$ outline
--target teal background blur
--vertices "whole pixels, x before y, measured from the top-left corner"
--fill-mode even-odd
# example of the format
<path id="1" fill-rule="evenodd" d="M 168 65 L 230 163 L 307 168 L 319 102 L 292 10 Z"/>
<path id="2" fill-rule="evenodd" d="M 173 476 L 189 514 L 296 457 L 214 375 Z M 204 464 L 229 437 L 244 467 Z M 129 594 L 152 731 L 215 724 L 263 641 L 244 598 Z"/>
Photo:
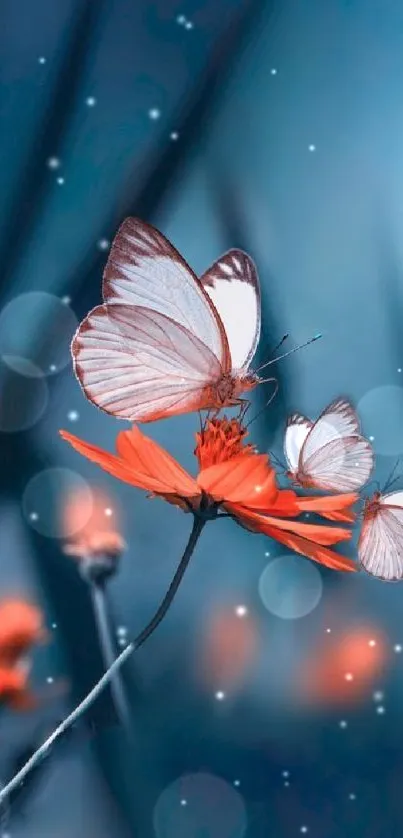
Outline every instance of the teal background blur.
<path id="1" fill-rule="evenodd" d="M 172 508 L 108 477 L 74 453 L 57 435 L 62 427 L 110 451 L 122 424 L 87 404 L 72 373 L 68 345 L 77 322 L 100 300 L 100 282 L 110 242 L 124 216 L 136 215 L 158 226 L 200 273 L 228 247 L 243 247 L 255 258 L 262 282 L 264 327 L 259 356 L 263 359 L 286 331 L 296 344 L 321 331 L 324 339 L 276 366 L 280 396 L 250 429 L 261 450 L 280 450 L 285 415 L 295 409 L 314 416 L 338 394 L 354 400 L 377 453 L 377 478 L 382 482 L 403 450 L 402 229 L 403 158 L 403 9 L 398 0 L 149 0 L 0 0 L 0 355 L 0 590 L 33 598 L 45 611 L 53 642 L 35 658 L 34 679 L 45 691 L 48 677 L 67 679 L 69 691 L 31 716 L 17 717 L 4 710 L 0 722 L 0 779 L 6 781 L 19 754 L 36 743 L 91 686 L 103 669 L 87 589 L 51 531 L 57 490 L 47 469 L 66 468 L 108 491 L 118 508 L 129 548 L 110 590 L 114 622 L 127 628 L 129 638 L 142 629 L 163 596 L 188 537 L 190 521 Z M 6 832 L 17 838 L 289 838 L 303 834 L 333 838 L 389 838 L 402 832 L 402 665 L 398 650 L 403 639 L 401 586 L 316 569 L 305 577 L 305 560 L 288 563 L 292 593 L 288 617 L 280 616 L 284 594 L 279 587 L 272 609 L 265 608 L 258 590 L 262 572 L 284 549 L 225 521 L 207 527 L 177 598 L 163 625 L 124 670 L 136 734 L 130 746 L 115 721 L 109 693 L 92 708 L 77 738 L 55 750 L 33 788 L 11 805 Z M 330 624 L 334 634 L 349 627 L 366 626 L 385 633 L 391 659 L 384 673 L 356 706 L 303 708 L 295 677 Z M 208 627 L 215 614 L 231 612 L 241 603 L 254 621 L 257 651 L 240 685 L 220 700 L 215 695 L 223 687 L 202 675 Z M 190 415 L 152 425 L 147 431 L 191 471 L 197 416 Z M 32 494 L 42 503 L 43 532 L 29 517 Z M 264 405 L 268 392 L 255 396 L 254 412 Z M 319 590 L 317 606 L 310 605 L 313 585 Z"/>

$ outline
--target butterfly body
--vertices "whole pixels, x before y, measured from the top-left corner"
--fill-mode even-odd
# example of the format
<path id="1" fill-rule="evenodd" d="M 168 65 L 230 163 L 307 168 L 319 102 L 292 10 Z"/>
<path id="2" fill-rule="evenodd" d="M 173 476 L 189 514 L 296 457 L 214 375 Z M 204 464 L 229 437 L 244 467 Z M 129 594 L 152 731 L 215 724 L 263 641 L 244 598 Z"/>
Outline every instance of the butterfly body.
<path id="1" fill-rule="evenodd" d="M 247 375 L 238 377 L 231 375 L 224 375 L 215 383 L 206 388 L 206 404 L 215 409 L 219 409 L 230 406 L 235 406 L 243 403 L 243 399 L 240 398 L 242 394 L 253 389 L 259 382 L 259 378 L 256 373 L 251 372 Z"/>

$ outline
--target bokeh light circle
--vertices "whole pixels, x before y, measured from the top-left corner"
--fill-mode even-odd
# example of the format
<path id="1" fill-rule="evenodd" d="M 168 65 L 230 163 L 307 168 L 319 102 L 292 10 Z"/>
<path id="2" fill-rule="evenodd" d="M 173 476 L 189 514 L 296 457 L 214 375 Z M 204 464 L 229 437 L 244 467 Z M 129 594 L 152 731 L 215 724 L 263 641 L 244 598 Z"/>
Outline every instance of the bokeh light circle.
<path id="1" fill-rule="evenodd" d="M 93 509 L 93 494 L 87 482 L 76 472 L 63 468 L 50 468 L 37 473 L 27 484 L 24 491 L 22 501 L 23 513 L 28 523 L 38 532 L 42 535 L 53 538 L 65 538 L 73 536 L 85 527 L 91 516 Z M 64 513 L 66 505 L 73 494 L 80 495 L 80 512 L 67 521 Z"/>
<path id="2" fill-rule="evenodd" d="M 322 579 L 319 571 L 311 562 L 291 554 L 274 559 L 265 569 L 262 573 L 259 582 L 259 594 L 266 609 L 274 615 L 283 619 L 298 619 L 311 613 L 320 601 L 323 588 Z"/>
<path id="3" fill-rule="evenodd" d="M 27 430 L 34 426 L 42 417 L 48 404 L 49 395 L 47 382 L 36 367 L 30 361 L 13 356 L 13 368 L 0 361 L 0 432 L 13 433 Z"/>
<path id="4" fill-rule="evenodd" d="M 372 389 L 365 394 L 358 403 L 357 408 L 365 435 L 374 437 L 373 445 L 376 452 L 383 455 L 392 456 L 403 454 L 403 388 L 395 385 L 386 385 Z"/>
<path id="5" fill-rule="evenodd" d="M 78 324 L 77 318 L 71 308 L 57 296 L 43 292 L 28 292 L 14 298 L 0 311 L 0 354 L 3 360 L 11 369 L 15 369 L 14 359 L 24 359 L 32 364 L 31 372 L 27 371 L 26 376 L 39 376 L 56 374 L 70 362 L 70 344 Z"/>
<path id="6" fill-rule="evenodd" d="M 207 773 L 201 772 L 182 776 L 167 787 L 160 796 L 155 806 L 153 820 L 156 838 L 199 838 L 204 835 L 210 838 L 244 838 L 247 828 L 247 816 L 246 809 L 242 796 L 228 783 L 221 778 Z"/>

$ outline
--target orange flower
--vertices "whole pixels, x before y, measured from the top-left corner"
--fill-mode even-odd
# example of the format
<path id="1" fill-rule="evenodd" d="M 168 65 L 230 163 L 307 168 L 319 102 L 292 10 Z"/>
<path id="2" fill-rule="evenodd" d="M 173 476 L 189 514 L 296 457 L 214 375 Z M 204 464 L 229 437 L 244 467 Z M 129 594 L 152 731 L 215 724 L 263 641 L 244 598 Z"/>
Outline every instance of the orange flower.
<path id="1" fill-rule="evenodd" d="M 47 636 L 43 626 L 43 619 L 41 611 L 33 605 L 21 600 L 6 600 L 0 606 L 0 701 L 13 709 L 20 710 L 25 710 L 33 708 L 37 702 L 29 687 L 29 679 L 30 667 L 28 655 L 33 646 L 45 640 Z"/>
<path id="2" fill-rule="evenodd" d="M 309 658 L 304 664 L 299 677 L 298 690 L 301 699 L 313 705 L 337 706 L 357 702 L 367 695 L 383 672 L 388 661 L 387 641 L 383 634 L 374 627 L 364 626 L 353 628 L 334 640 L 327 637 L 313 650 Z"/>
<path id="3" fill-rule="evenodd" d="M 63 546 L 63 552 L 80 560 L 81 568 L 85 576 L 89 573 L 92 578 L 100 580 L 105 579 L 114 574 L 117 569 L 118 561 L 126 546 L 124 541 L 118 530 L 119 526 L 116 517 L 116 512 L 111 506 L 110 499 L 96 488 L 91 494 L 91 512 L 83 527 L 76 529 L 81 519 L 81 512 L 83 505 L 87 500 L 87 492 L 75 492 L 68 496 L 63 512 L 64 527 L 66 534 L 66 540 Z M 74 536 L 68 536 L 72 531 Z"/>
<path id="4" fill-rule="evenodd" d="M 283 490 L 278 487 L 275 473 L 267 454 L 258 454 L 252 445 L 243 443 L 248 431 L 235 419 L 229 421 L 225 418 L 208 421 L 205 429 L 196 435 L 196 455 L 200 469 L 196 479 L 187 473 L 163 448 L 140 431 L 136 425 L 118 434 L 116 444 L 117 454 L 113 455 L 64 431 L 59 433 L 80 453 L 120 480 L 147 491 L 153 496 L 158 496 L 206 520 L 218 517 L 223 511 L 242 526 L 252 531 L 263 533 L 301 554 L 334 569 L 343 570 L 356 570 L 355 562 L 327 548 L 351 537 L 351 531 L 345 528 L 308 524 L 290 520 L 307 511 L 313 511 L 327 516 L 341 512 L 342 520 L 353 520 L 352 511 L 346 512 L 357 499 L 356 494 L 340 495 L 323 498 L 298 497 L 293 490 Z"/>
<path id="5" fill-rule="evenodd" d="M 226 607 L 212 613 L 208 619 L 201 640 L 201 647 L 199 653 L 196 657 L 197 665 L 196 673 L 199 680 L 210 689 L 217 688 L 231 689 L 232 694 L 241 687 L 245 680 L 248 672 L 255 659 L 258 647 L 259 635 L 255 621 L 252 616 L 246 613 L 239 616 L 234 608 L 230 609 Z"/>

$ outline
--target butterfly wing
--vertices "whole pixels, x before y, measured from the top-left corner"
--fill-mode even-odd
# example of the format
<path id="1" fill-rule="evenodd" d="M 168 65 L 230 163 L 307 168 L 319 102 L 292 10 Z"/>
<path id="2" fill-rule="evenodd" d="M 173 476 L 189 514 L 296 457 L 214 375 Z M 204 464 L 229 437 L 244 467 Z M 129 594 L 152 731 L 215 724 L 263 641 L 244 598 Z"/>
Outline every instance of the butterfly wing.
<path id="1" fill-rule="evenodd" d="M 92 310 L 79 327 L 72 344 L 75 372 L 88 399 L 103 410 L 119 418 L 144 422 L 208 407 L 205 403 L 205 386 L 208 381 L 220 380 L 222 369 L 219 361 L 206 345 L 185 328 L 159 312 L 137 306 L 103 305 Z"/>
<path id="2" fill-rule="evenodd" d="M 313 424 L 308 418 L 298 413 L 294 413 L 289 417 L 287 421 L 284 439 L 284 452 L 289 470 L 294 473 L 298 470 L 299 460 L 302 447 L 309 432 L 311 431 Z"/>
<path id="3" fill-rule="evenodd" d="M 370 443 L 360 435 L 360 425 L 358 417 L 352 405 L 346 399 L 337 399 L 324 410 L 307 435 L 300 452 L 299 471 L 317 488 L 325 491 L 348 492 L 361 487 L 368 479 L 373 467 L 373 452 Z"/>
<path id="4" fill-rule="evenodd" d="M 366 483 L 373 468 L 373 453 L 370 443 L 363 437 L 356 436 L 337 440 L 332 440 L 312 454 L 310 458 L 304 461 L 303 474 L 308 477 L 315 488 L 325 491 L 346 493 L 359 489 Z"/>
<path id="5" fill-rule="evenodd" d="M 227 336 L 232 363 L 232 372 L 246 372 L 255 353 L 260 338 L 261 320 L 261 299 L 260 286 L 256 267 L 252 259 L 242 251 L 235 248 L 226 253 L 209 268 L 202 276 L 200 281 L 218 313 L 222 322 Z"/>
<path id="6" fill-rule="evenodd" d="M 103 410 L 124 419 L 146 421 L 210 406 L 207 397 L 208 387 L 216 382 L 231 369 L 231 360 L 224 328 L 214 306 L 197 278 L 180 255 L 164 236 L 148 224 L 129 217 L 121 226 L 114 240 L 104 273 L 103 286 L 104 305 L 93 310 L 80 325 L 72 343 L 75 373 L 87 397 Z"/>
<path id="7" fill-rule="evenodd" d="M 358 543 L 358 555 L 362 567 L 370 574 L 386 581 L 399 581 L 403 579 L 403 492 L 394 492 L 381 497 L 376 512 L 364 515 L 364 519 Z"/>
<path id="8" fill-rule="evenodd" d="M 224 369 L 230 369 L 230 360 L 224 327 L 208 295 L 204 292 L 202 284 L 179 253 L 163 235 L 149 224 L 134 218 L 128 218 L 122 224 L 114 240 L 104 273 L 102 290 L 104 301 L 108 306 L 115 304 L 148 308 L 166 316 L 192 333 L 214 353 Z"/>

